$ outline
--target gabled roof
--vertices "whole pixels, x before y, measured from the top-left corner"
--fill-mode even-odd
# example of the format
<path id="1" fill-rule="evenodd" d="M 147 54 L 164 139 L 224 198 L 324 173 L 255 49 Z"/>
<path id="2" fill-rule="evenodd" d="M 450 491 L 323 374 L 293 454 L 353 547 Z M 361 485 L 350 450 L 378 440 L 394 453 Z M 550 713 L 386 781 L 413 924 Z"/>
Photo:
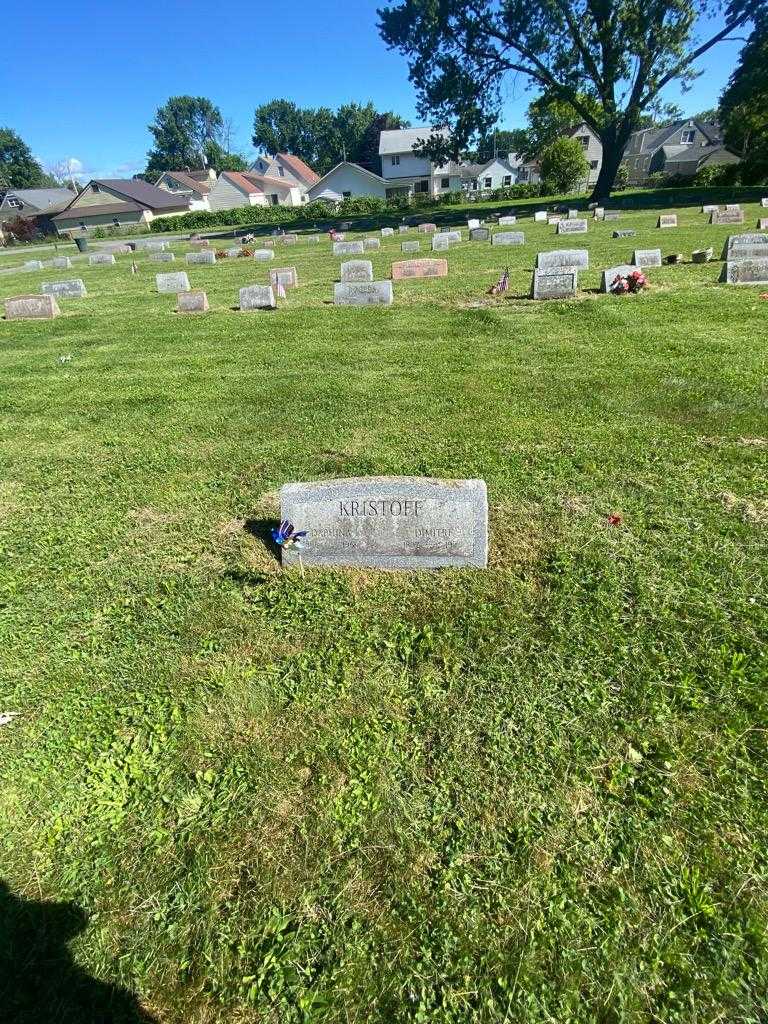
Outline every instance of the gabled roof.
<path id="1" fill-rule="evenodd" d="M 160 176 L 155 184 L 160 187 L 158 183 L 166 176 L 171 178 L 183 186 L 195 192 L 201 196 L 207 195 L 212 187 L 212 181 L 207 177 L 207 171 L 205 179 L 199 179 L 192 176 L 196 172 L 176 171 L 166 171 Z"/>
<path id="2" fill-rule="evenodd" d="M 383 185 L 387 184 L 384 178 L 355 163 L 347 161 L 341 161 L 324 175 L 318 178 L 312 187 L 314 191 L 319 184 L 323 182 L 336 172 L 340 167 L 347 167 L 368 177 Z"/>
<path id="3" fill-rule="evenodd" d="M 246 195 L 257 194 L 262 194 L 269 188 L 281 188 L 285 190 L 289 190 L 296 187 L 296 183 L 283 179 L 262 175 L 255 174 L 250 172 L 222 171 L 220 177 L 228 180 Z"/>
<path id="4" fill-rule="evenodd" d="M 307 164 L 302 159 L 292 154 L 280 153 L 275 156 L 285 163 L 294 174 L 308 185 L 314 185 L 320 180 L 320 176 Z"/>
<path id="5" fill-rule="evenodd" d="M 495 164 L 499 164 L 501 166 L 511 174 L 514 175 L 517 170 L 517 166 L 513 167 L 507 158 L 498 156 L 488 161 L 483 165 L 480 168 L 478 173 L 481 174 L 488 168 Z"/>
<path id="6" fill-rule="evenodd" d="M 449 133 L 448 128 L 436 129 L 426 125 L 421 127 L 395 130 L 387 130 L 380 133 L 379 155 L 384 155 L 410 152 L 419 141 L 425 141 L 432 135 L 440 135 L 447 137 Z"/>
<path id="7" fill-rule="evenodd" d="M 65 219 L 80 215 L 92 215 L 97 212 L 111 213 L 113 205 L 123 209 L 136 209 L 165 212 L 189 209 L 189 200 L 181 196 L 177 195 L 138 179 L 92 179 L 85 187 L 84 192 L 90 190 L 93 195 L 93 185 L 128 201 L 123 204 L 106 203 L 95 205 L 78 205 L 78 200 L 83 193 L 78 194 L 55 219 Z"/>
<path id="8" fill-rule="evenodd" d="M 73 199 L 74 193 L 66 188 L 42 188 L 38 189 L 10 189 L 6 190 L 0 201 L 8 197 L 17 197 L 26 205 L 32 206 L 41 211 L 54 207 L 61 208 Z"/>
<path id="9" fill-rule="evenodd" d="M 694 126 L 703 134 L 710 144 L 714 144 L 720 142 L 722 138 L 722 132 L 717 125 L 696 120 L 692 118 L 678 120 L 669 125 L 655 130 L 651 129 L 644 129 L 634 133 L 633 137 L 642 136 L 641 143 L 638 153 L 648 154 L 664 146 L 672 137 L 680 132 L 689 124 Z"/>

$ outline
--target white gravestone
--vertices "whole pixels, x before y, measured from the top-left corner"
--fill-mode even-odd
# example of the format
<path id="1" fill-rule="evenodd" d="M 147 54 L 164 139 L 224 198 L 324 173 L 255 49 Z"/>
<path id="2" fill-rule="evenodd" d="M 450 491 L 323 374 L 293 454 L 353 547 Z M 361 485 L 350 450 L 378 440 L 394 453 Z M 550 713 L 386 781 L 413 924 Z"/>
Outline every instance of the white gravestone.
<path id="1" fill-rule="evenodd" d="M 725 281 L 731 285 L 768 285 L 768 256 L 762 258 L 728 261 L 725 265 Z"/>
<path id="2" fill-rule="evenodd" d="M 111 253 L 94 253 L 89 256 L 89 265 L 95 266 L 93 265 L 115 264 L 115 256 Z"/>
<path id="3" fill-rule="evenodd" d="M 561 221 L 557 225 L 557 234 L 587 233 L 588 229 L 588 224 L 586 219 L 570 219 Z"/>
<path id="4" fill-rule="evenodd" d="M 186 272 L 174 272 L 172 273 L 162 273 L 156 274 L 156 286 L 158 293 L 167 293 L 176 294 L 180 292 L 190 290 L 190 284 Z"/>
<path id="5" fill-rule="evenodd" d="M 44 294 L 50 294 L 60 298 L 80 298 L 88 296 L 86 290 L 84 283 L 81 279 L 74 279 L 58 282 L 49 282 L 41 284 L 41 292 Z"/>
<path id="6" fill-rule="evenodd" d="M 380 233 L 382 237 L 388 237 L 394 235 L 394 229 L 391 227 L 385 227 L 381 229 Z"/>
<path id="7" fill-rule="evenodd" d="M 239 290 L 239 303 L 241 311 L 245 311 L 263 309 L 276 309 L 276 302 L 273 287 L 255 284 L 244 287 Z"/>
<path id="8" fill-rule="evenodd" d="M 578 271 L 574 269 L 562 268 L 558 270 L 553 269 L 544 271 L 536 269 L 533 274 L 532 291 L 532 299 L 563 299 L 575 297 L 578 284 Z"/>
<path id="9" fill-rule="evenodd" d="M 342 283 L 353 282 L 373 282 L 373 269 L 372 262 L 367 260 L 350 260 L 342 263 L 340 277 Z"/>
<path id="10" fill-rule="evenodd" d="M 393 300 L 392 281 L 372 281 L 370 282 L 342 282 L 334 285 L 334 305 L 364 306 L 373 305 L 391 305 Z"/>
<path id="11" fill-rule="evenodd" d="M 333 255 L 347 255 L 362 254 L 364 251 L 364 246 L 362 241 L 337 241 L 333 243 Z"/>
<path id="12" fill-rule="evenodd" d="M 538 223 L 546 223 L 548 218 L 547 211 L 536 211 L 534 214 L 534 221 Z"/>
<path id="13" fill-rule="evenodd" d="M 420 250 L 420 242 L 417 240 L 410 241 L 405 241 L 401 243 L 401 251 L 404 253 L 412 252 L 416 252 Z"/>
<path id="14" fill-rule="evenodd" d="M 522 232 L 508 232 L 497 232 L 492 235 L 492 245 L 502 245 L 506 246 L 511 245 L 525 245 L 525 234 Z"/>
<path id="15" fill-rule="evenodd" d="M 557 250 L 538 253 L 536 260 L 536 268 L 543 271 L 555 272 L 568 269 L 589 269 L 589 250 L 575 249 L 573 250 Z"/>
<path id="16" fill-rule="evenodd" d="M 160 251 L 156 252 L 152 252 L 150 256 L 150 260 L 156 262 L 170 262 L 175 260 L 175 256 L 172 252 L 164 251 Z"/>
<path id="17" fill-rule="evenodd" d="M 285 484 L 280 491 L 280 517 L 292 522 L 296 531 L 307 531 L 300 548 L 286 547 L 281 552 L 284 567 L 295 565 L 301 560 L 302 566 L 346 565 L 399 570 L 433 569 L 448 566 L 485 568 L 488 556 L 488 508 L 486 484 L 481 480 L 444 480 L 416 477 L 362 477 L 317 482 Z"/>
<path id="18" fill-rule="evenodd" d="M 71 268 L 72 264 L 70 257 L 54 257 L 52 264 L 53 268 L 58 269 L 67 269 Z"/>
<path id="19" fill-rule="evenodd" d="M 268 248 L 264 249 L 260 249 L 254 250 L 253 255 L 254 260 L 259 261 L 269 261 L 275 259 L 275 254 L 273 249 Z"/>
<path id="20" fill-rule="evenodd" d="M 621 265 L 607 269 L 602 272 L 601 288 L 601 292 L 606 293 L 610 291 L 611 286 L 618 276 L 626 277 L 640 268 L 636 265 Z"/>
<path id="21" fill-rule="evenodd" d="M 669 214 L 665 215 L 660 215 L 656 226 L 661 229 L 668 228 L 674 228 L 678 226 L 676 214 Z"/>
<path id="22" fill-rule="evenodd" d="M 187 264 L 201 264 L 212 265 L 216 263 L 215 251 L 212 249 L 206 249 L 196 252 L 188 252 L 186 255 L 186 260 Z"/>
<path id="23" fill-rule="evenodd" d="M 380 239 L 372 237 L 368 237 L 363 240 L 364 250 L 367 251 L 375 251 L 380 249 L 381 245 Z"/>
<path id="24" fill-rule="evenodd" d="M 270 270 L 270 283 L 274 289 L 278 283 L 283 285 L 284 288 L 293 288 L 298 287 L 298 277 L 296 267 L 287 267 L 283 268 L 277 268 Z"/>
<path id="25" fill-rule="evenodd" d="M 499 217 L 498 224 L 500 226 L 510 226 L 515 225 L 517 220 L 516 216 L 512 215 L 507 215 Z"/>
<path id="26" fill-rule="evenodd" d="M 662 257 L 660 249 L 651 249 L 649 250 L 635 250 L 633 254 L 633 263 L 638 267 L 645 268 L 662 266 Z"/>

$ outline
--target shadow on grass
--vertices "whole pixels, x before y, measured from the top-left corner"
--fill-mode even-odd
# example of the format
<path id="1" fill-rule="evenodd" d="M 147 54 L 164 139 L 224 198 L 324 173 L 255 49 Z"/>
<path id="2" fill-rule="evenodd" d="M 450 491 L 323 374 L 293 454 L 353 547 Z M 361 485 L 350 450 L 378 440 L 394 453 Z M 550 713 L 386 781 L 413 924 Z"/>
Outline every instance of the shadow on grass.
<path id="1" fill-rule="evenodd" d="M 276 519 L 266 518 L 268 519 L 249 519 L 245 521 L 244 529 L 263 545 L 276 561 L 280 562 L 280 548 L 275 542 L 272 536 L 272 530 L 278 528 L 280 524 Z"/>
<path id="2" fill-rule="evenodd" d="M 0 1019 L 6 1024 L 122 1024 L 157 1024 L 155 1019 L 142 1009 L 134 995 L 127 990 L 91 977 L 74 962 L 67 944 L 87 927 L 87 915 L 75 904 L 30 901 L 14 896 L 6 884 L 0 881 Z"/>

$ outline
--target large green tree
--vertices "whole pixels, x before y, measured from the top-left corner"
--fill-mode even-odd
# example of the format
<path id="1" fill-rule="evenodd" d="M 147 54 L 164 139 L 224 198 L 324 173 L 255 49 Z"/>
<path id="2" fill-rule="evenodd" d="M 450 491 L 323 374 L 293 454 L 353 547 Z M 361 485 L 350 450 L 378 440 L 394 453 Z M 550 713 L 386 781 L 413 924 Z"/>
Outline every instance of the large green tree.
<path id="1" fill-rule="evenodd" d="M 6 127 L 0 129 L 0 187 L 16 189 L 48 187 L 57 185 L 55 179 L 44 172 L 40 164 L 34 157 L 28 146 L 13 129 Z"/>
<path id="2" fill-rule="evenodd" d="M 145 173 L 149 179 L 168 170 L 203 169 L 207 164 L 206 147 L 213 143 L 218 143 L 224 123 L 220 110 L 209 100 L 203 97 L 174 96 L 158 109 L 149 130 L 154 139 L 154 144 L 148 155 L 148 165 Z"/>
<path id="3" fill-rule="evenodd" d="M 720 118 L 725 134 L 726 145 L 743 156 L 742 179 L 748 183 L 768 183 L 768 17 L 763 17 L 757 23 L 741 53 L 739 61 L 721 98 L 720 109 Z"/>
<path id="4" fill-rule="evenodd" d="M 695 76 L 697 59 L 757 14 L 767 0 L 626 0 L 403 0 L 379 11 L 382 38 L 409 58 L 410 76 L 419 93 L 419 112 L 438 126 L 451 128 L 448 140 L 433 135 L 422 149 L 437 160 L 457 156 L 473 137 L 485 135 L 499 118 L 506 76 L 520 73 L 550 101 L 566 102 L 603 142 L 603 160 L 593 196 L 608 196 L 627 143 L 643 112 L 655 102 L 667 84 L 677 80 L 685 83 Z M 692 41 L 710 25 L 710 34 Z M 710 15 L 720 15 L 713 30 Z"/>
<path id="5" fill-rule="evenodd" d="M 541 176 L 548 190 L 553 194 L 563 194 L 573 191 L 586 180 L 589 172 L 589 166 L 580 143 L 574 138 L 562 137 L 556 139 L 543 151 L 541 159 Z"/>
<path id="6" fill-rule="evenodd" d="M 301 108 L 288 100 L 273 100 L 256 108 L 252 141 L 257 148 L 269 153 L 286 152 L 300 157 L 320 174 L 324 174 L 343 159 L 363 164 L 373 170 L 378 170 L 378 135 L 381 130 L 406 126 L 406 122 L 392 112 L 379 113 L 371 102 L 364 105 L 354 103 L 342 105 L 335 112 L 327 107 L 313 108 Z"/>

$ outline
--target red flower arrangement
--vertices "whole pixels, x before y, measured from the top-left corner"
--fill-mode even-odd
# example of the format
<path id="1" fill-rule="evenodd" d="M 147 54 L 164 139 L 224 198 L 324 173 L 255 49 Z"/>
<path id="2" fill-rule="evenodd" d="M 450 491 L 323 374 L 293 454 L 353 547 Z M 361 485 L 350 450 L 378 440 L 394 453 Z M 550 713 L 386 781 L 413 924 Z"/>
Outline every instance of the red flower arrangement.
<path id="1" fill-rule="evenodd" d="M 638 269 L 627 275 L 617 275 L 610 286 L 611 293 L 616 295 L 632 293 L 633 294 L 643 290 L 647 285 L 647 277 Z"/>

